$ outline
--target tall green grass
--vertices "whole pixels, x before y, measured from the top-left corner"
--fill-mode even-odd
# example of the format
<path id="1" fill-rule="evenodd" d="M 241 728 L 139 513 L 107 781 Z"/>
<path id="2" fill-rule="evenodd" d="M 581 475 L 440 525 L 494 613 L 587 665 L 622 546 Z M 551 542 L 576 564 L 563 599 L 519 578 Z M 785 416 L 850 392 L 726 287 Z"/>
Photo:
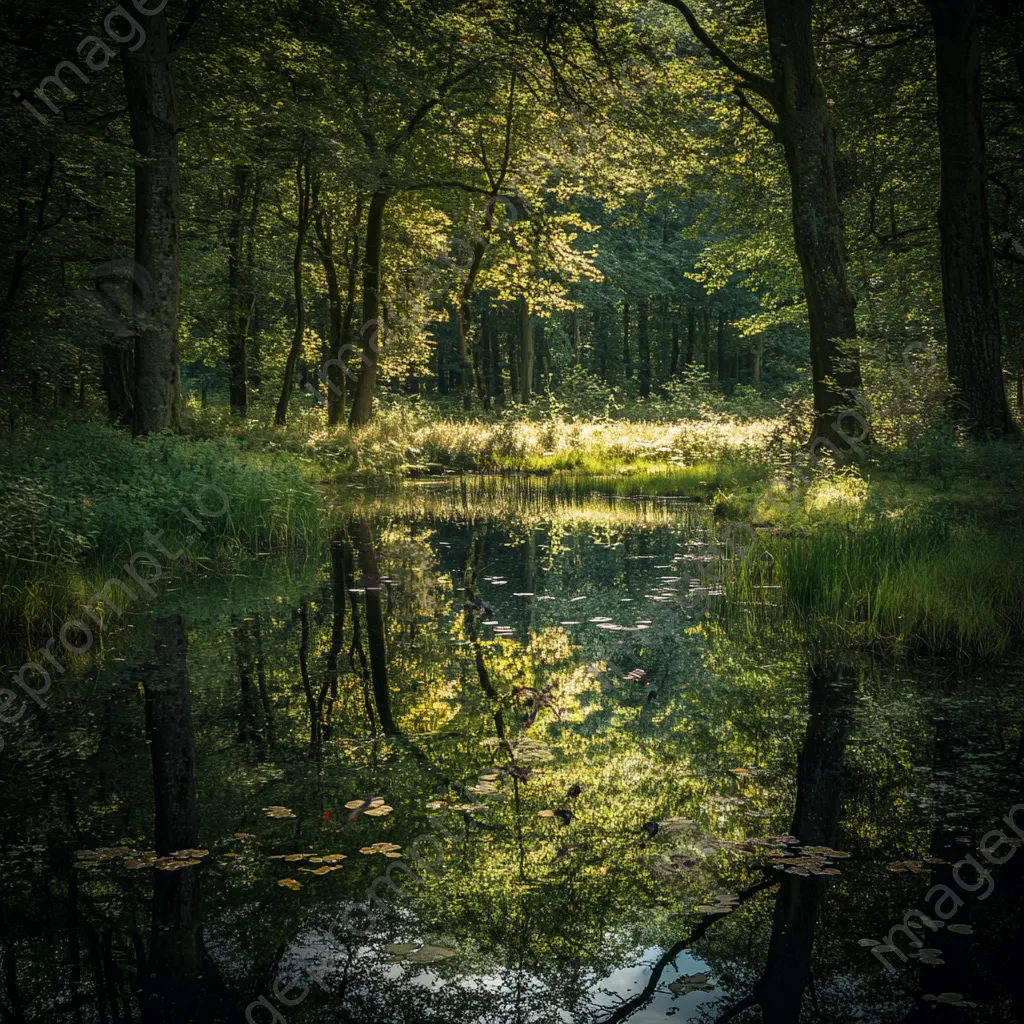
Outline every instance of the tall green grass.
<path id="1" fill-rule="evenodd" d="M 823 526 L 799 534 L 763 538 L 747 563 L 733 562 L 727 593 L 729 606 L 754 612 L 747 619 L 755 629 L 769 627 L 781 617 L 794 617 L 819 635 L 825 643 L 851 643 L 956 659 L 996 658 L 1024 641 L 1024 552 L 1013 536 L 940 521 L 882 521 Z"/>

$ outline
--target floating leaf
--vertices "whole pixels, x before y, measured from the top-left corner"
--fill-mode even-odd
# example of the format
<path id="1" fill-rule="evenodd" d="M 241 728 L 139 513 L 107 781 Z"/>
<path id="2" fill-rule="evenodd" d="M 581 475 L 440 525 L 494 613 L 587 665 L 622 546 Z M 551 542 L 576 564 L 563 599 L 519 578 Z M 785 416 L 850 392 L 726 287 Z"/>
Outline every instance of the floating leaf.
<path id="1" fill-rule="evenodd" d="M 680 976 L 668 986 L 669 990 L 676 994 L 688 994 L 694 992 L 712 992 L 714 987 L 709 984 L 710 975 L 706 973 L 696 973 L 698 974 Z"/>

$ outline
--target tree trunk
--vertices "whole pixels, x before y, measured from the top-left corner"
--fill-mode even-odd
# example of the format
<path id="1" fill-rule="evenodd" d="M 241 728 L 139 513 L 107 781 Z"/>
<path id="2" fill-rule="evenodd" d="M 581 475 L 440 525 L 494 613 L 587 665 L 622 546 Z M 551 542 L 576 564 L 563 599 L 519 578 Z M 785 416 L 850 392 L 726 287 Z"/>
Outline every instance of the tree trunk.
<path id="1" fill-rule="evenodd" d="M 694 306 L 690 306 L 688 313 L 687 346 L 685 360 L 686 366 L 692 366 L 695 354 L 696 338 L 697 329 L 696 324 L 696 310 Z"/>
<path id="2" fill-rule="evenodd" d="M 754 381 L 759 388 L 762 381 L 762 371 L 764 344 L 763 335 L 758 335 L 754 359 Z"/>
<path id="3" fill-rule="evenodd" d="M 573 356 L 573 363 L 574 367 L 579 367 L 581 360 L 581 334 L 578 310 L 573 309 L 571 316 L 571 332 Z"/>
<path id="4" fill-rule="evenodd" d="M 348 235 L 353 239 L 350 252 L 349 237 L 345 237 L 345 264 L 347 268 L 347 297 L 343 308 L 342 295 L 334 242 L 333 226 L 326 210 L 317 210 L 313 221 L 327 286 L 330 315 L 329 336 L 325 344 L 324 363 L 327 369 L 327 391 L 328 425 L 335 428 L 344 418 L 346 402 L 346 376 L 343 372 L 343 365 L 351 343 L 351 329 L 354 312 L 356 281 L 356 268 L 358 260 L 358 230 L 361 219 L 362 197 L 357 199 Z"/>
<path id="5" fill-rule="evenodd" d="M 518 325 L 510 331 L 507 342 L 509 357 L 510 383 L 510 392 L 514 403 L 519 393 L 519 354 L 518 337 L 519 329 Z"/>
<path id="6" fill-rule="evenodd" d="M 980 50 L 975 0 L 924 0 L 934 24 L 941 175 L 939 221 L 948 372 L 960 403 L 977 437 L 1016 433 L 1006 397 L 1001 361 L 1001 333 L 986 192 L 986 159 L 983 120 Z"/>
<path id="7" fill-rule="evenodd" d="M 632 377 L 631 355 L 629 339 L 630 329 L 630 305 L 627 299 L 623 304 L 623 357 L 625 369 L 625 376 L 627 380 Z"/>
<path id="8" fill-rule="evenodd" d="M 640 397 L 645 400 L 650 397 L 651 389 L 652 373 L 649 328 L 649 299 L 645 297 L 640 300 L 638 307 L 638 349 Z"/>
<path id="9" fill-rule="evenodd" d="M 352 241 L 347 258 L 347 296 L 342 326 L 341 345 L 335 357 L 347 367 L 349 354 L 353 346 L 353 329 L 357 297 L 359 254 L 359 228 L 362 218 L 363 199 L 360 195 L 357 200 L 353 221 Z M 341 367 L 333 368 L 338 370 L 337 382 L 339 390 L 336 395 L 332 390 L 329 400 L 329 425 L 336 426 L 344 420 L 348 390 L 349 374 Z"/>
<path id="10" fill-rule="evenodd" d="M 437 332 L 436 339 L 436 348 L 435 352 L 436 366 L 437 386 L 438 394 L 446 396 L 449 392 L 449 380 L 446 353 L 446 347 L 444 335 L 440 332 Z"/>
<path id="11" fill-rule="evenodd" d="M 133 422 L 133 350 L 123 345 L 115 344 L 105 344 L 102 348 L 102 387 L 107 399 L 108 418 L 113 423 L 126 427 Z"/>
<path id="12" fill-rule="evenodd" d="M 498 331 L 494 315 L 488 303 L 487 312 L 487 333 L 486 342 L 490 350 L 490 360 L 489 364 L 490 376 L 490 392 L 494 408 L 503 408 L 505 404 L 505 399 L 502 370 L 502 362 Z"/>
<path id="13" fill-rule="evenodd" d="M 723 313 L 720 312 L 718 317 L 717 332 L 717 356 L 716 363 L 717 379 L 721 384 L 726 378 L 726 319 Z"/>
<path id="14" fill-rule="evenodd" d="M 296 167 L 296 195 L 297 205 L 296 242 L 293 258 L 293 285 L 296 308 L 296 321 L 292 342 L 286 362 L 281 394 L 275 413 L 275 426 L 286 426 L 288 409 L 293 389 L 295 372 L 303 347 L 305 328 L 305 316 L 303 286 L 303 257 L 314 204 L 313 174 L 309 157 L 301 156 Z"/>
<path id="15" fill-rule="evenodd" d="M 245 418 L 247 414 L 248 382 L 248 359 L 247 344 L 251 306 L 249 300 L 250 287 L 243 284 L 243 251 L 245 243 L 245 222 L 242 216 L 252 187 L 253 175 L 252 167 L 237 166 L 234 173 L 234 189 L 229 206 L 229 216 L 227 237 L 229 310 L 228 327 L 228 351 L 230 410 L 232 414 Z"/>
<path id="16" fill-rule="evenodd" d="M 364 589 L 364 595 L 372 687 L 378 717 L 385 735 L 397 735 L 399 730 L 392 717 L 389 683 L 387 673 L 386 642 L 381 600 L 381 583 L 370 525 L 365 520 L 353 519 L 350 526 L 358 556 L 361 585 Z"/>
<path id="17" fill-rule="evenodd" d="M 711 331 L 710 310 L 706 304 L 702 310 L 701 333 L 701 343 L 703 354 L 704 369 L 706 373 L 710 375 L 712 369 L 711 362 Z"/>
<path id="18" fill-rule="evenodd" d="M 195 747 L 190 702 L 186 639 L 181 617 L 176 615 L 154 620 L 157 656 L 144 684 L 146 733 L 152 760 L 155 819 L 154 849 L 163 858 L 175 851 L 196 848 L 199 840 L 195 772 Z M 155 871 L 149 977 L 145 983 L 144 1020 L 164 1020 L 159 1004 L 168 1003 L 176 1009 L 190 1008 L 197 1002 L 201 969 L 201 947 L 198 932 L 199 889 L 196 868 L 173 872 Z"/>
<path id="19" fill-rule="evenodd" d="M 123 47 L 122 58 L 131 136 L 135 154 L 135 263 L 148 274 L 151 294 L 135 289 L 132 313 L 137 317 L 134 342 L 133 434 L 140 435 L 180 426 L 180 371 L 178 354 L 180 185 L 179 180 L 177 97 L 166 14 L 162 7 L 159 13 L 137 16 L 145 31 L 145 42 L 134 53 Z"/>
<path id="20" fill-rule="evenodd" d="M 539 394 L 546 390 L 550 384 L 550 355 L 547 342 L 545 321 L 541 320 L 537 325 L 535 340 L 535 362 L 534 393 Z"/>
<path id="21" fill-rule="evenodd" d="M 484 241 L 478 241 L 474 247 L 471 262 L 460 298 L 457 323 L 458 329 L 458 350 L 461 386 L 463 391 L 463 406 L 468 412 L 472 407 L 472 385 L 476 383 L 479 397 L 483 400 L 484 395 L 479 368 L 480 359 L 472 334 L 472 301 L 475 285 L 486 247 Z"/>
<path id="22" fill-rule="evenodd" d="M 535 356 L 532 323 L 528 299 L 524 296 L 520 299 L 519 318 L 520 382 L 521 389 L 520 397 L 523 404 L 528 404 L 531 397 L 531 387 L 533 379 Z"/>
<path id="23" fill-rule="evenodd" d="M 390 195 L 386 190 L 380 189 L 372 196 L 368 214 L 363 273 L 363 291 L 362 324 L 359 330 L 361 353 L 361 369 L 353 398 L 349 422 L 352 428 L 368 423 L 371 417 L 378 369 L 381 326 L 379 319 L 380 311 L 380 277 L 384 212 Z"/>
<path id="24" fill-rule="evenodd" d="M 681 335 L 679 320 L 679 315 L 681 315 L 681 307 L 673 319 L 672 326 L 671 351 L 669 373 L 670 378 L 675 378 L 678 374 L 681 349 L 680 341 Z"/>
<path id="25" fill-rule="evenodd" d="M 817 67 L 813 44 L 812 15 L 813 0 L 763 0 L 774 81 L 774 103 L 791 182 L 793 227 L 796 251 L 801 266 L 808 309 L 815 418 L 813 438 L 830 441 L 841 450 L 849 448 L 845 435 L 837 429 L 837 416 L 854 405 L 854 392 L 861 389 L 855 310 L 856 300 L 847 283 L 843 225 L 835 174 L 835 135 L 831 110 Z"/>
<path id="26" fill-rule="evenodd" d="M 490 341 L 489 304 L 485 302 L 481 310 L 479 333 L 473 348 L 474 364 L 479 399 L 485 411 L 490 411 L 491 405 L 493 376 L 491 370 L 491 363 L 492 355 Z"/>

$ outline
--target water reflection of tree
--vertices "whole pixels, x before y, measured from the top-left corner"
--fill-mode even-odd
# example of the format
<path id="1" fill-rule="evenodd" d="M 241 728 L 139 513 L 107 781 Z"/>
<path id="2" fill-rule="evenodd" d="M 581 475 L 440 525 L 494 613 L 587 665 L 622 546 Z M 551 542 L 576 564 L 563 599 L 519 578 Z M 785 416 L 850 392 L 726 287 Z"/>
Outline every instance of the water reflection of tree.
<path id="1" fill-rule="evenodd" d="M 796 798 L 791 833 L 805 845 L 835 847 L 841 804 L 844 753 L 849 734 L 857 683 L 855 672 L 813 666 L 809 673 L 809 719 L 804 741 L 798 760 Z M 792 1024 L 799 1020 L 805 991 L 812 982 L 811 966 L 816 921 L 828 882 L 826 878 L 783 873 L 776 899 L 766 964 L 751 993 L 725 1010 L 717 1020 L 722 1023 L 736 1018 L 759 1005 L 763 1024 Z M 718 917 L 709 914 L 688 937 L 670 948 L 656 963 L 642 992 L 616 1009 L 603 1024 L 621 1024 L 652 1000 L 664 972 L 678 956 L 703 936 Z M 740 904 L 774 884 L 770 878 L 739 893 Z"/>
<path id="2" fill-rule="evenodd" d="M 199 868 L 191 866 L 180 871 L 154 871 L 150 945 L 147 965 L 139 970 L 143 983 L 141 1000 L 143 1020 L 155 1024 L 199 1020 L 220 1021 L 242 1020 L 242 1016 L 203 945 L 200 923 Z M 185 632 L 180 616 L 155 620 L 156 655 L 144 684 L 146 733 L 152 760 L 155 820 L 154 827 L 155 852 L 161 857 L 199 846 L 199 826 L 195 779 L 195 750 Z"/>

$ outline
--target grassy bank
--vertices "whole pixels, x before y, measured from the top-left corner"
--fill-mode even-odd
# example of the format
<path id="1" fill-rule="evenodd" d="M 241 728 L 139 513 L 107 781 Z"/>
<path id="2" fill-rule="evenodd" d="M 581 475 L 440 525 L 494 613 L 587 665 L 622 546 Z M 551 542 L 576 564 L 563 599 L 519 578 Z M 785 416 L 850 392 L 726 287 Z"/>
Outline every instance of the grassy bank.
<path id="1" fill-rule="evenodd" d="M 955 482 L 925 473 L 911 485 L 895 479 L 884 458 L 860 472 L 822 473 L 804 491 L 780 493 L 766 480 L 748 493 L 719 495 L 721 519 L 756 523 L 758 540 L 744 557 L 733 557 L 724 570 L 728 581 L 726 613 L 737 627 L 758 630 L 784 619 L 797 623 L 827 646 L 852 645 L 956 660 L 993 659 L 1024 646 L 1024 551 L 1019 542 L 1024 510 L 1014 481 L 1024 465 L 1020 450 L 1006 447 L 1001 452 L 1002 473 L 992 473 L 992 449 L 962 450 L 963 470 Z"/>
<path id="2" fill-rule="evenodd" d="M 0 629 L 18 634 L 47 628 L 94 593 L 106 578 L 161 530 L 176 542 L 195 531 L 185 512 L 196 518 L 195 497 L 203 490 L 214 507 L 225 493 L 231 513 L 207 520 L 180 563 L 187 574 L 264 554 L 313 549 L 350 483 L 438 473 L 547 474 L 574 490 L 687 496 L 711 504 L 718 522 L 752 524 L 758 541 L 745 555 L 715 567 L 726 584 L 722 610 L 734 628 L 760 630 L 783 621 L 836 646 L 849 645 L 959 659 L 995 658 L 1024 645 L 1024 554 L 1017 540 L 1024 527 L 1024 451 L 1019 445 L 975 446 L 946 431 L 893 452 L 876 452 L 861 466 L 839 470 L 821 465 L 804 483 L 788 489 L 780 485 L 779 421 L 714 415 L 672 422 L 504 416 L 464 420 L 408 405 L 383 409 L 371 425 L 357 432 L 325 430 L 318 417 L 301 418 L 285 431 L 212 413 L 190 419 L 187 435 L 135 439 L 98 422 L 38 423 L 3 436 L 0 505 Z"/>
<path id="3" fill-rule="evenodd" d="M 232 437 L 202 440 L 167 435 L 136 439 L 92 421 L 54 425 L 33 424 L 2 438 L 4 455 L 0 486 L 0 630 L 19 633 L 47 627 L 80 604 L 107 578 L 103 570 L 123 564 L 135 552 L 153 548 L 146 535 L 157 536 L 170 550 L 179 550 L 185 537 L 194 536 L 178 563 L 184 567 L 234 557 L 309 547 L 317 542 L 322 520 L 322 466 L 313 456 L 246 443 Z M 223 494 L 228 502 L 227 514 L 212 514 L 223 508 Z"/>

